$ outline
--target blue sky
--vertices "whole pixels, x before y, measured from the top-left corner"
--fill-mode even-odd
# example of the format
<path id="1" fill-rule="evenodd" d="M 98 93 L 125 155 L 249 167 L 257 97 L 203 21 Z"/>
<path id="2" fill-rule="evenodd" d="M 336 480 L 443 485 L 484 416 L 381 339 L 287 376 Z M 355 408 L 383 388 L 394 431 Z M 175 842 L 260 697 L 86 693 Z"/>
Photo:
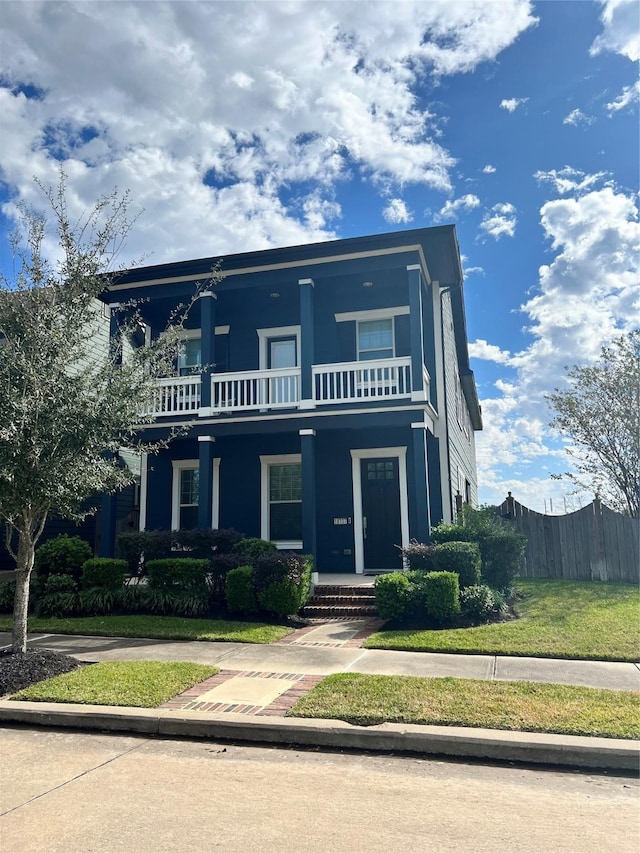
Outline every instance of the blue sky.
<path id="1" fill-rule="evenodd" d="M 550 431 L 544 395 L 563 382 L 563 365 L 594 360 L 604 344 L 640 323 L 638 191 L 639 5 L 635 0 L 530 3 L 525 0 L 386 2 L 13 3 L 4 1 L 0 34 L 0 226 L 0 267 L 10 272 L 9 233 L 18 201 L 43 205 L 31 178 L 53 185 L 61 162 L 68 174 L 70 213 L 80 215 L 102 192 L 130 188 L 135 207 L 143 212 L 127 245 L 128 255 L 154 263 L 455 222 L 466 269 L 465 291 L 470 348 L 486 427 L 477 437 L 481 501 L 500 502 L 508 490 L 533 509 L 572 509 L 590 498 L 549 477 L 568 466 L 563 442 Z"/>

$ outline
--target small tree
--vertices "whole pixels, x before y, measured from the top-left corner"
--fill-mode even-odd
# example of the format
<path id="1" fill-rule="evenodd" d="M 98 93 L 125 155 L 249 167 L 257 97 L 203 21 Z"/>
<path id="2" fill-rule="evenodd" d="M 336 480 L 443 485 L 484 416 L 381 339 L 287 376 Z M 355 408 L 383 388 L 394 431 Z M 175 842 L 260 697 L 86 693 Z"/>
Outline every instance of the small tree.
<path id="1" fill-rule="evenodd" d="M 140 413 L 150 401 L 156 378 L 170 374 L 179 346 L 179 331 L 189 306 L 174 316 L 167 328 L 148 347 L 128 348 L 123 358 L 123 344 L 140 325 L 135 306 L 127 306 L 119 316 L 121 336 L 105 353 L 96 348 L 96 329 L 101 320 L 99 296 L 123 270 L 116 268 L 117 257 L 133 222 L 128 215 L 128 194 L 103 196 L 88 214 L 72 224 L 65 196 L 65 174 L 61 172 L 57 189 L 46 189 L 36 181 L 48 200 L 59 245 L 60 258 L 56 264 L 48 262 L 44 246 L 48 236 L 44 217 L 25 207 L 20 208 L 20 228 L 14 240 L 17 273 L 12 281 L 0 277 L 0 521 L 6 525 L 6 546 L 17 564 L 12 646 L 15 652 L 26 651 L 28 597 L 35 549 L 48 517 L 54 511 L 63 518 L 79 520 L 88 513 L 82 504 L 95 493 L 112 493 L 133 482 L 132 472 L 118 463 L 118 449 L 129 446 L 145 452 L 157 451 L 161 444 L 143 444 L 136 438 L 136 426 L 145 421 Z M 207 283 L 216 283 L 217 273 Z"/>
<path id="2" fill-rule="evenodd" d="M 550 424 L 569 437 L 576 446 L 566 448 L 576 471 L 554 476 L 557 480 L 564 476 L 581 488 L 601 494 L 612 507 L 632 517 L 640 518 L 640 330 L 634 330 L 618 339 L 609 347 L 603 347 L 599 360 L 592 366 L 574 366 L 566 372 L 571 386 L 566 390 L 555 389 L 555 393 L 546 398 L 556 415 Z"/>

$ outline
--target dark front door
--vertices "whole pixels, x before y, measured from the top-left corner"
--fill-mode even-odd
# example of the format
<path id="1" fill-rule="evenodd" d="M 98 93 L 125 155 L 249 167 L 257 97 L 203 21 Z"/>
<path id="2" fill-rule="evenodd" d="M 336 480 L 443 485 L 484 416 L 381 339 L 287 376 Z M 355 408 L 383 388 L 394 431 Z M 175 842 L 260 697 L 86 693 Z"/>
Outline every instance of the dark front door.
<path id="1" fill-rule="evenodd" d="M 361 480 L 364 550 L 364 571 L 402 569 L 401 554 L 398 547 L 401 543 L 401 520 L 398 458 L 361 459 Z"/>

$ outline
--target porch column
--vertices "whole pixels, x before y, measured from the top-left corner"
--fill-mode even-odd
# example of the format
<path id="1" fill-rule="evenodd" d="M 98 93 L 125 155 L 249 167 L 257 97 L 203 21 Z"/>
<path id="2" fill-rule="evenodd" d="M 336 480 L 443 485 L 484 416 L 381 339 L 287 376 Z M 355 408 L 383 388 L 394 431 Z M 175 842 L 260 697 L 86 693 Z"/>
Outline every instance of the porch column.
<path id="1" fill-rule="evenodd" d="M 422 295 L 423 283 L 420 265 L 416 264 L 407 266 L 409 297 L 410 346 L 411 354 L 412 385 L 411 396 L 412 401 L 423 402 L 428 401 L 428 389 L 424 387 L 423 367 L 424 363 L 424 334 L 422 316 Z"/>
<path id="2" fill-rule="evenodd" d="M 211 376 L 215 369 L 215 339 L 216 305 L 217 295 L 207 289 L 200 294 L 201 328 L 201 358 L 203 367 L 201 375 L 200 415 L 210 414 L 211 400 Z M 202 479 L 200 483 L 202 488 Z"/>
<path id="3" fill-rule="evenodd" d="M 205 436 L 198 436 L 199 460 L 199 493 L 198 516 L 198 527 L 204 529 L 211 529 L 212 525 L 213 505 L 213 458 L 215 437 Z"/>
<path id="4" fill-rule="evenodd" d="M 427 445 L 427 427 L 423 422 L 411 423 L 412 431 L 413 470 L 414 478 L 413 513 L 410 513 L 410 518 L 414 517 L 410 535 L 419 542 L 426 543 L 430 541 L 429 493 Z"/>
<path id="5" fill-rule="evenodd" d="M 300 279 L 298 283 L 300 287 L 300 360 L 301 373 L 300 408 L 305 409 L 314 408 L 314 401 L 312 368 L 314 357 L 313 295 L 314 285 L 313 279 Z"/>
<path id="6" fill-rule="evenodd" d="M 319 571 L 316 562 L 316 497 L 315 474 L 315 439 L 316 431 L 312 429 L 303 429 L 299 431 L 301 448 L 302 486 L 302 519 L 303 549 L 304 553 L 313 555 L 314 560 L 314 571 Z"/>

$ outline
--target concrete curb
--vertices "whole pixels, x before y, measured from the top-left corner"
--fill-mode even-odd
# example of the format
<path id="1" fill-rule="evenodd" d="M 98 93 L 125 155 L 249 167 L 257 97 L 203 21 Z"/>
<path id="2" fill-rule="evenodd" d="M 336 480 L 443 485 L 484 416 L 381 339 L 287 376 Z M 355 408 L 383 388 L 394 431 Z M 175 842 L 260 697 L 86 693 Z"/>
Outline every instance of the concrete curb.
<path id="1" fill-rule="evenodd" d="M 55 727 L 182 738 L 195 738 L 299 747 L 316 747 L 401 753 L 539 764 L 551 766 L 639 773 L 640 768 L 640 741 L 466 728 L 393 724 L 389 723 L 370 727 L 356 726 L 337 720 L 260 717 L 229 713 L 217 714 L 207 712 L 158 710 L 0 700 L 0 723 L 16 723 L 33 726 Z"/>

